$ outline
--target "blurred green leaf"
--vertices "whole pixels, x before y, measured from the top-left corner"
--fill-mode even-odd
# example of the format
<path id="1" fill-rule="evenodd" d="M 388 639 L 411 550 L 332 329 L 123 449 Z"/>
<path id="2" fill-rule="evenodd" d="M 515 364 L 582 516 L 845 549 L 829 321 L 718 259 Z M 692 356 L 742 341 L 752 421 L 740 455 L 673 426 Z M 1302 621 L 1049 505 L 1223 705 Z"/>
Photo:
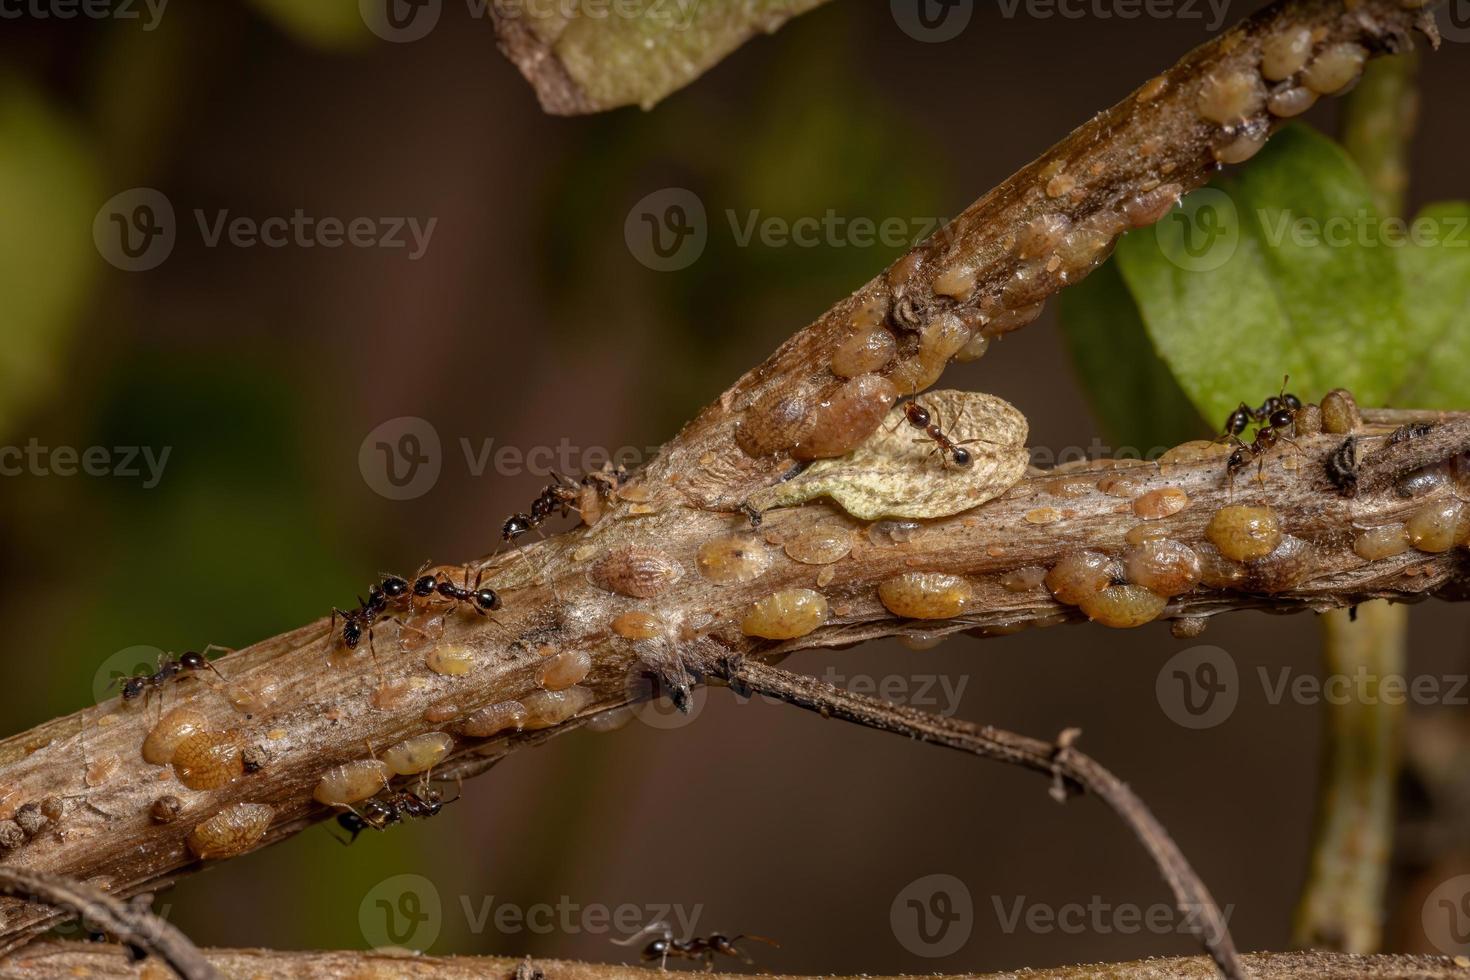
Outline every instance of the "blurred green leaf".
<path id="1" fill-rule="evenodd" d="M 368 41 L 371 37 L 356 0 L 254 0 L 255 6 L 287 32 L 304 42 L 325 47 L 333 47 L 359 44 Z"/>
<path id="2" fill-rule="evenodd" d="M 535 20 L 531 29 L 556 54 L 568 73 L 598 110 L 634 103 L 646 109 L 699 76 L 753 36 L 776 31 L 786 20 L 820 5 L 826 0 L 722 0 L 713 4 L 697 0 L 672 0 L 637 5 L 640 16 L 611 16 L 588 13 L 567 17 L 561 9 L 512 4 L 513 9 Z"/>
<path id="3" fill-rule="evenodd" d="M 41 399 L 58 382 L 65 344 L 83 307 L 99 262 L 91 237 L 98 179 L 87 141 L 76 126 L 44 101 L 28 84 L 12 76 L 0 75 L 0 252 L 0 307 L 3 311 L 4 344 L 0 346 L 0 432 L 8 431 L 21 413 Z"/>
<path id="4" fill-rule="evenodd" d="M 1399 250 L 1405 287 L 1405 307 L 1417 339 L 1415 368 L 1395 401 L 1405 406 L 1456 409 L 1470 408 L 1470 386 L 1465 382 L 1470 375 L 1470 202 L 1451 202 L 1426 206 L 1416 218 L 1412 228 L 1425 230 L 1434 237 Z"/>
<path id="5" fill-rule="evenodd" d="M 1294 126 L 1282 131 L 1250 165 L 1230 179 L 1192 194 L 1153 229 L 1127 235 L 1117 251 L 1121 271 L 1153 340 L 1185 390 L 1207 418 L 1222 418 L 1241 400 L 1256 400 L 1279 389 L 1283 374 L 1291 374 L 1291 387 L 1304 397 L 1317 397 L 1333 387 L 1349 387 L 1365 405 L 1385 404 L 1406 379 L 1415 359 L 1405 340 L 1402 285 L 1395 250 L 1375 237 L 1383 227 L 1362 174 L 1339 146 L 1309 129 Z"/>
<path id="6" fill-rule="evenodd" d="M 1208 428 L 1157 353 L 1115 263 L 1108 262 L 1081 283 L 1059 294 L 1059 320 L 1078 374 L 1108 438 L 1119 446 L 1134 446 L 1144 450 L 1156 446 L 1169 446 L 1201 436 Z"/>

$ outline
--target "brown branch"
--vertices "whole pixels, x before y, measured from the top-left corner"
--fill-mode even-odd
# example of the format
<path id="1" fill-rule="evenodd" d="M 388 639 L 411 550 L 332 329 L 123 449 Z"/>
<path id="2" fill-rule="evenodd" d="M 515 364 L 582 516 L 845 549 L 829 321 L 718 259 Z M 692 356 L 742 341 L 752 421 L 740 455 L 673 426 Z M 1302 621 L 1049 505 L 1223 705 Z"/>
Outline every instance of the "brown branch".
<path id="1" fill-rule="evenodd" d="M 267 976 L 281 980 L 347 980 L 351 978 L 389 976 L 417 980 L 519 980 L 539 973 L 547 980 L 645 980 L 666 975 L 647 968 L 537 959 L 522 973 L 527 961 L 501 957 L 433 957 L 377 952 L 281 952 L 253 949 L 209 949 L 204 953 L 225 977 L 246 980 Z M 1243 957 L 1252 976 L 1262 980 L 1427 980 L 1464 980 L 1470 969 L 1445 956 L 1363 956 L 1310 952 L 1247 954 Z M 80 976 L 103 980 L 138 977 L 138 968 L 116 949 L 94 944 L 45 942 L 35 944 L 5 962 L 5 976 L 14 980 L 68 980 Z M 1207 957 L 1173 957 L 1126 963 L 1081 965 L 999 974 L 932 975 L 929 980 L 1091 980 L 1102 975 L 1119 980 L 1205 980 L 1215 975 L 1212 963 Z M 772 974 L 769 980 L 816 980 Z M 747 975 L 743 974 L 705 974 L 713 978 Z M 869 980 L 902 980 L 876 977 Z"/>
<path id="2" fill-rule="evenodd" d="M 997 337 L 1034 319 L 1046 298 L 1082 278 L 1105 259 L 1122 231 L 1151 224 L 1164 216 L 1181 195 L 1205 183 L 1225 161 L 1238 162 L 1284 120 L 1269 109 L 1268 94 L 1306 90 L 1315 60 L 1279 81 L 1262 80 L 1265 47 L 1298 30 L 1311 33 L 1317 58 L 1354 49 L 1370 55 L 1409 50 L 1414 27 L 1438 42 L 1429 7 L 1411 10 L 1392 0 L 1283 0 L 1266 7 L 1092 119 L 960 214 L 955 220 L 803 329 L 706 409 L 648 468 L 654 483 L 677 480 L 680 493 L 700 507 L 732 510 L 800 459 L 841 456 L 870 434 L 892 399 L 933 385 L 951 355 L 980 338 Z M 843 350 L 842 344 L 872 336 L 872 344 Z"/>
<path id="3" fill-rule="evenodd" d="M 145 904 L 123 902 L 88 884 L 0 866 L 0 894 L 45 905 L 77 916 L 88 928 L 106 933 L 135 951 L 126 958 L 129 963 L 141 956 L 154 955 L 169 965 L 184 980 L 216 980 L 221 974 L 181 931 L 150 911 Z"/>
<path id="4" fill-rule="evenodd" d="M 1129 530 L 1144 523 L 1209 560 L 1204 584 L 1172 598 L 1158 616 L 1197 622 L 1218 612 L 1247 608 L 1324 609 L 1378 597 L 1413 599 L 1463 591 L 1466 569 L 1461 554 L 1407 552 L 1369 562 L 1353 553 L 1354 529 L 1405 521 L 1426 503 L 1370 489 L 1384 463 L 1368 466 L 1357 498 L 1338 497 L 1324 467 L 1343 437 L 1304 437 L 1272 457 L 1259 488 L 1247 473 L 1230 486 L 1222 457 L 1192 451 L 1157 463 L 1079 467 L 1032 476 L 980 509 L 924 524 L 866 526 L 821 503 L 773 512 L 759 535 L 727 512 L 787 470 L 794 456 L 839 455 L 876 426 L 873 408 L 932 383 L 959 341 L 1017 326 L 1024 310 L 1101 259 L 1117 230 L 1110 216 L 1140 225 L 1215 169 L 1215 151 L 1270 126 L 1263 108 L 1226 127 L 1199 117 L 1207 79 L 1254 77 L 1266 41 L 1297 25 L 1320 33 L 1319 50 L 1354 42 L 1373 52 L 1400 49 L 1427 14 L 1384 0 L 1283 0 L 1201 49 L 1072 136 L 965 212 L 947 230 L 802 331 L 685 428 L 591 526 L 450 574 L 455 581 L 481 572 L 506 600 L 494 624 L 436 602 L 420 602 L 402 625 L 380 621 L 369 652 L 336 650 L 325 619 L 232 654 L 218 663 L 226 682 L 188 677 L 168 687 L 163 721 L 157 705 L 105 703 L 0 742 L 0 855 L 6 866 L 100 882 L 114 896 L 149 891 L 202 866 L 287 837 L 336 812 L 313 800 L 330 767 L 388 754 L 405 739 L 437 732 L 451 736 L 439 775 L 479 772 L 518 747 L 578 726 L 588 718 L 650 696 L 650 674 L 682 693 L 689 668 L 716 654 L 765 656 L 895 634 L 992 633 L 1083 620 L 1079 610 L 1055 601 L 1033 574 L 1081 548 L 1122 558 Z M 1223 560 L 1204 537 L 1211 515 L 1238 499 L 1268 502 L 1287 537 L 1285 550 L 1250 563 Z M 964 602 L 944 620 L 899 619 L 878 598 L 879 585 L 916 570 L 954 575 Z M 795 589 L 819 592 L 825 613 L 812 631 L 791 640 L 761 640 L 741 627 L 753 603 Z M 855 324 L 890 338 L 895 357 L 855 381 L 860 398 L 828 369 Z M 12 948 L 58 918 L 28 905 L 8 911 L 0 941 Z M 816 565 L 798 542 L 823 527 L 840 550 Z M 184 721 L 194 730 L 171 762 L 150 763 L 164 732 L 182 736 Z M 1034 268 L 1031 235 L 1041 234 L 1052 254 L 1086 263 Z M 1454 436 L 1413 443 L 1450 455 L 1468 448 L 1462 421 Z M 1381 425 L 1358 434 L 1368 459 L 1388 431 Z M 1062 220 L 1083 238 L 1049 239 Z M 975 287 L 961 299 L 951 295 L 972 269 Z M 506 734 L 490 735 L 490 717 L 509 719 Z"/>
<path id="5" fill-rule="evenodd" d="M 1079 730 L 1065 730 L 1055 745 L 987 726 L 983 727 L 848 692 L 812 678 L 803 677 L 768 665 L 743 663 L 724 674 L 733 685 L 834 718 L 1017 765 L 1048 775 L 1054 780 L 1053 796 L 1062 802 L 1070 785 L 1096 794 L 1128 825 L 1148 852 L 1173 893 L 1187 927 L 1198 938 L 1226 978 L 1246 977 L 1225 918 L 1214 899 L 1161 823 L 1130 788 L 1093 759 L 1072 747 Z"/>

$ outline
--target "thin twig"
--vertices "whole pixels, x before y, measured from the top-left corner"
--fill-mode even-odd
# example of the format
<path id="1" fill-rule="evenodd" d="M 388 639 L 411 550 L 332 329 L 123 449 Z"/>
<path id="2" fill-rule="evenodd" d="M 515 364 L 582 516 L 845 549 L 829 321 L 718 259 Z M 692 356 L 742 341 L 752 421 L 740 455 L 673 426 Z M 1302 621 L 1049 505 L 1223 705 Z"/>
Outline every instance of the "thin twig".
<path id="1" fill-rule="evenodd" d="M 183 980 L 217 980 L 221 975 L 202 953 L 182 932 L 140 903 L 126 903 L 88 884 L 0 865 L 0 894 L 50 906 L 77 915 L 88 927 L 107 933 L 142 954 L 154 954 L 169 965 Z"/>
<path id="2" fill-rule="evenodd" d="M 1362 496 L 1386 489 L 1402 474 L 1437 463 L 1470 450 L 1470 418 L 1458 417 L 1449 420 L 1415 437 L 1387 443 L 1376 451 L 1365 455 L 1358 464 L 1356 471 L 1356 495 Z"/>
<path id="3" fill-rule="evenodd" d="M 1079 730 L 1065 730 L 1054 745 L 991 727 L 930 714 L 911 707 L 896 705 L 850 692 L 820 681 L 762 663 L 732 663 L 722 671 L 737 691 L 744 688 L 823 715 L 1028 768 L 1054 778 L 1053 795 L 1063 801 L 1068 783 L 1084 788 L 1105 801 L 1132 830 L 1156 864 L 1173 893 L 1187 927 L 1196 935 L 1225 976 L 1233 980 L 1247 976 L 1218 905 L 1160 822 L 1130 788 L 1093 759 L 1072 747 Z"/>

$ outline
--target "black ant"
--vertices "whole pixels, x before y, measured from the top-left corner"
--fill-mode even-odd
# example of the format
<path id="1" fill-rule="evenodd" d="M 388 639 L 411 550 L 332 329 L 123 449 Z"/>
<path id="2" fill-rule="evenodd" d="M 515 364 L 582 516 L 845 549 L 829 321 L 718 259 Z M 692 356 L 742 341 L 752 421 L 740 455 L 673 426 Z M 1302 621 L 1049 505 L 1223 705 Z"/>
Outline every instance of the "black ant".
<path id="1" fill-rule="evenodd" d="M 1303 404 L 1294 394 L 1285 392 L 1285 384 L 1290 380 L 1288 376 L 1283 379 L 1282 392 L 1277 396 L 1269 397 L 1259 408 L 1251 409 L 1243 402 L 1227 419 L 1225 437 L 1238 443 L 1227 462 L 1227 475 L 1233 480 L 1235 474 L 1253 461 L 1258 462 L 1258 476 L 1263 467 L 1265 454 L 1283 440 L 1295 445 L 1288 433 L 1294 430 L 1297 415 Z M 1252 421 L 1260 423 L 1251 444 L 1244 444 L 1239 437 Z"/>
<path id="2" fill-rule="evenodd" d="M 438 814 L 446 805 L 457 800 L 458 796 L 446 801 L 438 790 L 430 786 L 427 777 L 417 786 L 394 791 L 385 785 L 385 792 L 362 803 L 360 809 L 349 806 L 347 811 L 337 815 L 337 824 L 351 836 L 341 843 L 351 845 L 364 830 L 386 831 L 389 827 L 408 819 L 428 819 Z"/>
<path id="3" fill-rule="evenodd" d="M 502 539 L 508 544 L 512 544 L 518 538 L 532 529 L 537 528 L 556 513 L 565 518 L 577 507 L 582 492 L 578 486 L 553 471 L 555 482 L 544 487 L 539 496 L 532 502 L 529 513 L 517 512 L 507 519 L 502 528 Z M 600 488 L 607 486 L 604 475 L 599 473 L 596 480 Z M 593 486 L 594 476 L 589 474 L 583 481 L 584 486 Z M 616 479 L 616 473 L 611 478 Z"/>
<path id="4" fill-rule="evenodd" d="M 642 936 L 656 930 L 662 930 L 662 937 L 650 941 L 642 950 L 640 956 L 644 962 L 659 960 L 661 970 L 667 970 L 667 961 L 671 957 L 693 960 L 703 960 L 705 972 L 713 970 L 715 954 L 721 954 L 738 958 L 748 965 L 753 965 L 754 961 L 733 944 L 743 939 L 757 941 L 779 948 L 779 943 L 771 939 L 751 934 L 739 934 L 728 937 L 720 933 L 713 933 L 706 937 L 692 937 L 686 940 L 673 939 L 672 931 L 666 923 L 655 922 L 624 940 L 614 942 L 619 945 L 629 945 Z"/>
<path id="5" fill-rule="evenodd" d="M 972 439 L 958 442 L 949 437 L 929 409 L 915 401 L 909 401 L 902 406 L 907 422 L 913 427 L 921 431 L 936 444 L 933 451 L 945 456 L 955 465 L 965 469 L 973 463 L 973 455 L 963 446 L 975 443 L 990 442 L 983 439 Z"/>
<path id="6" fill-rule="evenodd" d="M 447 579 L 437 579 L 435 588 L 438 595 L 448 600 L 465 604 L 481 615 L 500 609 L 503 603 L 496 591 L 488 586 L 482 587 L 483 568 L 477 572 L 473 586 L 469 583 L 469 571 L 466 567 L 464 585 L 460 586 Z"/>
<path id="7" fill-rule="evenodd" d="M 162 657 L 154 674 L 142 674 L 114 679 L 113 684 L 121 683 L 121 696 L 124 701 L 133 701 L 150 690 L 161 690 L 173 678 L 180 675 L 193 675 L 207 668 L 223 680 L 223 676 L 208 658 L 208 653 L 215 650 L 230 652 L 230 648 L 209 644 L 203 652 L 187 651 L 175 658 Z"/>

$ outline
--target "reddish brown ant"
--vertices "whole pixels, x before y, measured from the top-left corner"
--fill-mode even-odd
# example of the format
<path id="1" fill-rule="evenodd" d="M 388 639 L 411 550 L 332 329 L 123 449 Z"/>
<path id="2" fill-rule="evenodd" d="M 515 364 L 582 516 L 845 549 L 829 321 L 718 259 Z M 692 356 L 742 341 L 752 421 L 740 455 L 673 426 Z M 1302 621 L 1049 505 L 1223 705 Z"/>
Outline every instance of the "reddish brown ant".
<path id="1" fill-rule="evenodd" d="M 208 658 L 209 653 L 216 650 L 231 652 L 231 648 L 210 644 L 204 648 L 204 652 L 187 651 L 177 657 L 162 657 L 154 673 L 115 678 L 112 683 L 121 685 L 121 696 L 124 701 L 133 701 L 141 695 L 154 690 L 161 691 L 166 684 L 176 676 L 196 675 L 200 671 L 208 669 L 223 680 L 223 676 Z"/>
<path id="2" fill-rule="evenodd" d="M 902 406 L 906 420 L 913 427 L 923 432 L 935 445 L 932 452 L 940 454 L 950 462 L 965 469 L 973 464 L 973 455 L 964 446 L 977 443 L 988 443 L 992 441 L 979 438 L 957 441 L 945 433 L 941 424 L 929 409 L 915 401 L 909 401 Z"/>
<path id="3" fill-rule="evenodd" d="M 720 933 L 713 933 L 706 937 L 692 937 L 686 940 L 674 940 L 671 928 L 665 922 L 655 922 L 624 940 L 613 940 L 616 945 L 629 945 L 650 932 L 661 931 L 662 936 L 649 942 L 640 953 L 640 958 L 645 962 L 660 960 L 660 970 L 667 970 L 667 961 L 671 957 L 703 961 L 705 972 L 712 971 L 716 954 L 737 957 L 749 966 L 755 962 L 733 944 L 743 939 L 757 941 L 779 948 L 779 943 L 771 939 L 751 934 L 738 934 L 728 937 Z"/>

